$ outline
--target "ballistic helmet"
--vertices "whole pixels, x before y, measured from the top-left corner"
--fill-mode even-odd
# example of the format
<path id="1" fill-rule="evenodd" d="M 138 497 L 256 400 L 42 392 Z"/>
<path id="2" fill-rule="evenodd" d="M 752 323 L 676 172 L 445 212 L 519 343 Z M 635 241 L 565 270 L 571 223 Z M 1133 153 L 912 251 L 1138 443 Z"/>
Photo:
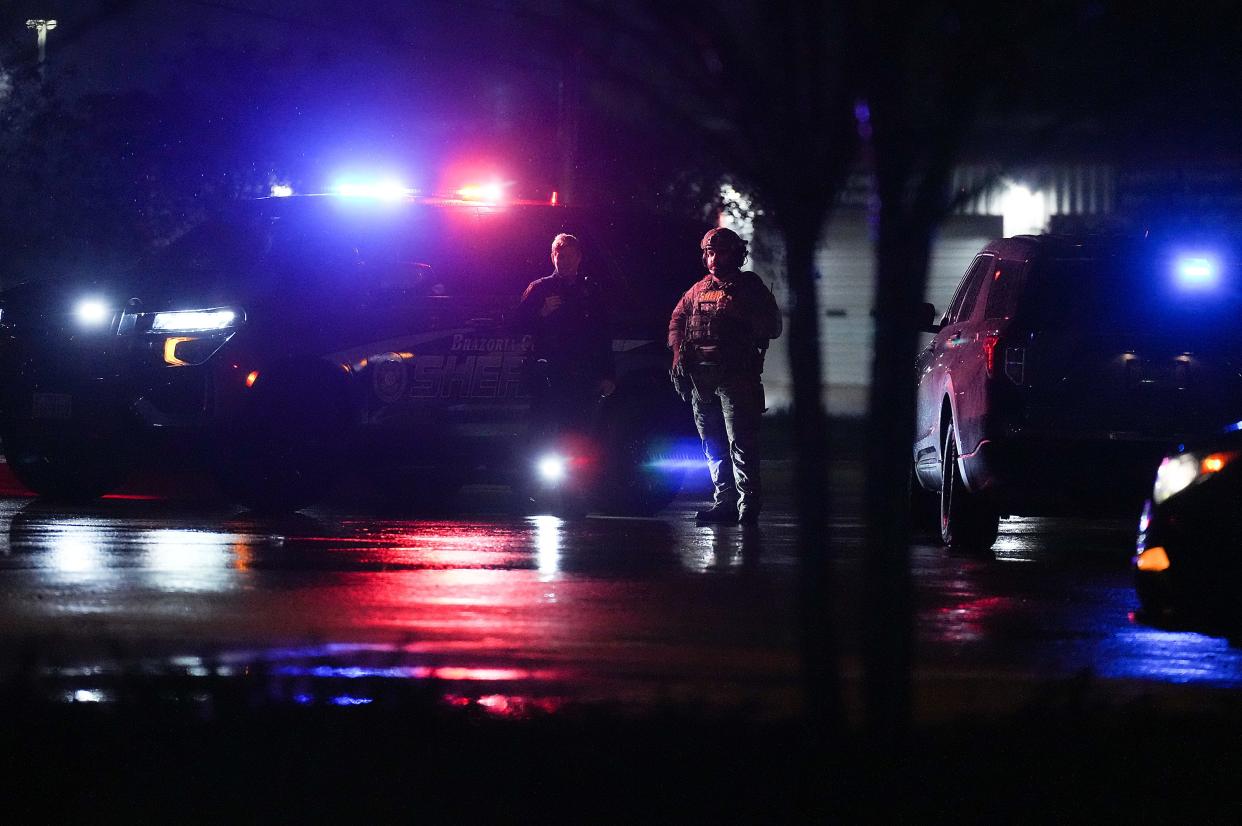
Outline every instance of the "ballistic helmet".
<path id="1" fill-rule="evenodd" d="M 737 254 L 738 266 L 744 261 L 748 252 L 746 242 L 732 230 L 724 227 L 717 227 L 710 230 L 704 235 L 700 247 L 705 252 L 709 249 L 718 252 L 733 252 Z"/>

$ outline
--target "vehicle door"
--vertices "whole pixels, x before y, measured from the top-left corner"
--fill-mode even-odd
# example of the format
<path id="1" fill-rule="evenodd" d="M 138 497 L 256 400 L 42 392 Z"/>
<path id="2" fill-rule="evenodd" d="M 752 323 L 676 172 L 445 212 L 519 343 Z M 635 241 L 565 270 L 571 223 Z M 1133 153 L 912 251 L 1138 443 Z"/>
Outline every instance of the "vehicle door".
<path id="1" fill-rule="evenodd" d="M 505 460 L 501 455 L 520 440 L 530 405 L 522 374 L 526 345 L 524 338 L 507 327 L 507 312 L 515 305 L 528 278 L 517 284 L 516 270 L 525 269 L 529 253 L 507 247 L 506 224 L 491 220 L 478 208 L 426 208 L 406 240 L 376 264 L 369 278 L 365 309 L 360 314 L 373 328 L 367 343 L 349 355 L 371 450 L 410 468 L 428 466 L 475 469 Z M 546 274 L 547 263 L 532 271 Z"/>
<path id="2" fill-rule="evenodd" d="M 975 369 L 982 347 L 974 338 L 976 332 L 971 325 L 984 279 L 993 269 L 996 256 L 986 253 L 977 256 L 967 270 L 941 323 L 941 327 L 933 339 L 925 359 L 920 383 L 918 408 L 919 414 L 918 431 L 921 435 L 919 459 L 935 455 L 938 462 L 942 400 L 948 395 L 952 400 L 953 413 L 958 419 L 978 417 L 982 388 L 972 389 L 971 382 L 978 380 L 979 371 Z M 934 455 L 925 449 L 929 447 L 936 449 Z M 962 421 L 957 421 L 955 426 L 962 428 Z"/>

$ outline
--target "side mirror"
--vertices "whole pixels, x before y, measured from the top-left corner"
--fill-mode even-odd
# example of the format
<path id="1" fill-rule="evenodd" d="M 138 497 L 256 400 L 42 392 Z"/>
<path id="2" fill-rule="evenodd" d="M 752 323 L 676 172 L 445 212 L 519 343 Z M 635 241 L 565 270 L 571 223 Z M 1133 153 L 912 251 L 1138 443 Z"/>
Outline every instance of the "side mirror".
<path id="1" fill-rule="evenodd" d="M 930 303 L 923 303 L 920 308 L 917 316 L 918 328 L 920 332 L 933 333 L 939 332 L 940 327 L 937 321 L 937 315 L 934 305 Z"/>

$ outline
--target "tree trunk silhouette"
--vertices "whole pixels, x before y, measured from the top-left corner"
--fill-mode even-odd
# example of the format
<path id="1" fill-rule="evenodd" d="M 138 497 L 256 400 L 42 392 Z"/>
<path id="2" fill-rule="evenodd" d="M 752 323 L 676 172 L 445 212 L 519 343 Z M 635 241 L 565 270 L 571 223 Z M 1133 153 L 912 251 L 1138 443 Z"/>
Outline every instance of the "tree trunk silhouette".
<path id="1" fill-rule="evenodd" d="M 818 308 L 815 279 L 815 255 L 821 224 L 796 214 L 783 223 L 791 301 L 788 354 L 793 385 L 793 418 L 795 453 L 795 510 L 798 528 L 801 636 L 805 697 L 812 742 L 820 747 L 829 742 L 842 726 L 837 640 L 833 629 L 829 521 L 829 457 L 828 422 L 821 399 L 822 378 Z"/>
<path id="2" fill-rule="evenodd" d="M 868 470 L 865 503 L 867 550 L 864 571 L 865 612 L 864 653 L 868 729 L 879 743 L 900 744 L 911 719 L 911 690 L 913 609 L 909 541 L 910 527 L 907 496 L 916 393 L 913 365 L 917 346 L 916 314 L 924 292 L 930 248 L 930 229 L 904 219 L 896 207 L 881 207 L 876 250 L 876 308 L 875 322 L 874 355 L 865 455 Z"/>

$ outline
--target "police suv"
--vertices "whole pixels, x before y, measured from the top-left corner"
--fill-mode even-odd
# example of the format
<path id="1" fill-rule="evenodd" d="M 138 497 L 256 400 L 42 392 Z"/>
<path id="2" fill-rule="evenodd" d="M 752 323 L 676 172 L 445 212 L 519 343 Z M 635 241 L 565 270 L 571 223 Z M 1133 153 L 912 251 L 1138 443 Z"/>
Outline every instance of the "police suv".
<path id="1" fill-rule="evenodd" d="M 654 218 L 540 204 L 484 202 L 354 190 L 343 195 L 275 197 L 240 203 L 114 278 L 34 281 L 0 293 L 0 438 L 11 470 L 23 484 L 45 497 L 81 500 L 115 490 L 136 466 L 191 459 L 212 471 L 226 495 L 254 509 L 289 510 L 314 504 L 341 477 L 356 472 L 371 476 L 377 489 L 418 502 L 479 479 L 536 485 L 535 468 L 545 468 L 543 484 L 586 485 L 596 506 L 622 513 L 651 513 L 665 506 L 680 488 L 690 417 L 668 387 L 665 336 L 668 315 L 681 288 L 697 274 L 696 227 L 675 227 Z M 561 230 L 579 235 L 587 258 L 583 270 L 603 282 L 613 318 L 618 390 L 603 402 L 589 448 L 580 456 L 538 456 L 529 435 L 529 393 L 524 368 L 530 341 L 515 331 L 511 317 L 525 285 L 550 271 L 549 242 Z"/>
<path id="2" fill-rule="evenodd" d="M 1237 420 L 1242 404 L 1242 297 L 1235 258 L 1224 243 L 1177 243 L 1156 238 L 1018 236 L 989 243 L 968 267 L 949 306 L 937 324 L 929 304 L 924 328 L 935 336 L 917 358 L 918 400 L 913 456 L 915 480 L 926 490 L 939 492 L 940 536 L 950 546 L 985 549 L 994 544 L 1000 515 L 1092 514 L 1115 509 L 1136 514 L 1162 456 L 1172 447 Z"/>

